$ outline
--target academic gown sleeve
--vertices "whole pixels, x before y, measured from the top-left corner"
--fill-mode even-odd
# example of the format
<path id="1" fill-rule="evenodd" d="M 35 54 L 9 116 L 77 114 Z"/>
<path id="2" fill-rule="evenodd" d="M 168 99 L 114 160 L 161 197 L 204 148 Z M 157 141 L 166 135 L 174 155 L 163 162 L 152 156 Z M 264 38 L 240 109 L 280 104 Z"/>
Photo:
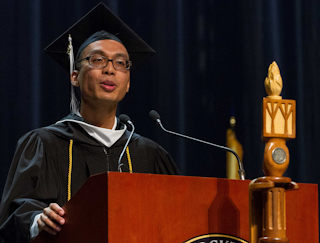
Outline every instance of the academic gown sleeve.
<path id="1" fill-rule="evenodd" d="M 178 168 L 177 167 L 173 159 L 167 151 L 163 149 L 160 145 L 157 145 L 156 153 L 156 157 L 154 158 L 155 162 L 155 173 L 160 174 L 176 175 L 179 174 Z"/>
<path id="2" fill-rule="evenodd" d="M 133 140 L 132 145 L 129 144 L 129 149 L 131 146 L 131 151 L 133 151 L 133 171 L 140 173 L 147 173 L 162 174 L 175 175 L 179 174 L 178 169 L 169 153 L 161 146 L 155 142 L 147 138 L 140 136 L 136 136 Z"/>
<path id="3" fill-rule="evenodd" d="M 6 242 L 29 242 L 30 234 L 29 230 L 34 217 L 41 212 L 43 208 L 47 207 L 50 202 L 55 202 L 57 197 L 57 186 L 55 186 L 56 177 L 54 168 L 47 163 L 45 149 L 45 145 L 37 132 L 33 131 L 22 137 L 18 142 L 14 157 L 11 165 L 2 197 L 0 209 L 0 233 Z"/>

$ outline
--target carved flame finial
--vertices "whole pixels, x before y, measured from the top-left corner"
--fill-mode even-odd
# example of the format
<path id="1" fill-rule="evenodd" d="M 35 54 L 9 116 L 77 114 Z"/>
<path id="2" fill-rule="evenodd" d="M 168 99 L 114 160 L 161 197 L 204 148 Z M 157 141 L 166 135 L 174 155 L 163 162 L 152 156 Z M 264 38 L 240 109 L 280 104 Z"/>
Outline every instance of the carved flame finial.
<path id="1" fill-rule="evenodd" d="M 283 86 L 279 68 L 275 61 L 273 61 L 270 65 L 268 69 L 268 75 L 265 80 L 265 88 L 269 98 L 277 99 L 281 99 L 281 98 L 280 94 Z"/>

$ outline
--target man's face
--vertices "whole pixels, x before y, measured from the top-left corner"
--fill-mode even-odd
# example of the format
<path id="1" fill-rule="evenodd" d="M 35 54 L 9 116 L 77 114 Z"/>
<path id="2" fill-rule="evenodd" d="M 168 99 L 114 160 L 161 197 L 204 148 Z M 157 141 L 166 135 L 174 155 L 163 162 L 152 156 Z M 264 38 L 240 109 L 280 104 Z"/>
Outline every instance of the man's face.
<path id="1" fill-rule="evenodd" d="M 98 69 L 92 67 L 86 59 L 81 62 L 81 67 L 78 72 L 74 72 L 71 76 L 72 84 L 80 87 L 81 93 L 81 100 L 89 105 L 95 105 L 105 103 L 112 104 L 116 104 L 123 99 L 123 98 L 128 91 L 130 86 L 130 71 L 128 70 L 122 71 L 114 69 L 111 61 L 108 62 L 106 68 Z M 114 59 L 115 57 L 124 56 L 129 61 L 129 56 L 125 47 L 119 42 L 107 39 L 97 41 L 90 44 L 83 50 L 81 58 L 84 58 L 94 54 L 99 54 L 106 57 L 108 59 Z"/>

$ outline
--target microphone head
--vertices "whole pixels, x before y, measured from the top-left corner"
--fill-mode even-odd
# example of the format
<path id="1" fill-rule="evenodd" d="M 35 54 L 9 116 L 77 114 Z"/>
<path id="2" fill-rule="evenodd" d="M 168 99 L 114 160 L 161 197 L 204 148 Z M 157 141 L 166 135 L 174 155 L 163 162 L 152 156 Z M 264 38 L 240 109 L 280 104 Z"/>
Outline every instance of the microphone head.
<path id="1" fill-rule="evenodd" d="M 154 120 L 155 121 L 160 120 L 160 116 L 158 112 L 154 110 L 151 110 L 149 113 L 150 118 Z"/>
<path id="2" fill-rule="evenodd" d="M 125 114 L 121 114 L 120 116 L 119 114 L 119 118 L 122 123 L 127 124 L 129 124 L 127 123 L 131 120 L 129 116 Z"/>

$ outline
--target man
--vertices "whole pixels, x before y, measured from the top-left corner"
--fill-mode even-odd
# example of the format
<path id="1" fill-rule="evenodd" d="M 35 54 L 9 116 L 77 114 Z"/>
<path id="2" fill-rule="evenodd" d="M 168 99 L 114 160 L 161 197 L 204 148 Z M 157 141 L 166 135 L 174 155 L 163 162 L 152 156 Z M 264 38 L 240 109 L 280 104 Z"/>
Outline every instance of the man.
<path id="1" fill-rule="evenodd" d="M 71 34 L 77 54 L 73 71 L 72 52 L 73 46 L 69 45 L 71 61 L 71 77 L 72 89 L 79 86 L 81 102 L 78 108 L 75 92 L 72 92 L 73 113 L 53 125 L 32 131 L 23 136 L 19 141 L 8 176 L 1 203 L 0 214 L 0 233 L 7 242 L 27 242 L 38 235 L 40 231 L 45 231 L 55 236 L 62 228 L 65 222 L 63 206 L 74 193 L 78 191 L 90 175 L 110 171 L 118 171 L 148 173 L 176 174 L 177 170 L 169 154 L 161 147 L 152 141 L 137 134 L 133 135 L 127 147 L 125 145 L 129 137 L 130 132 L 126 130 L 126 125 L 120 122 L 116 117 L 117 106 L 129 90 L 130 86 L 130 76 L 131 60 L 139 61 L 154 51 L 120 20 L 109 11 L 102 3 L 90 12 L 47 48 L 54 58 L 68 70 L 68 66 L 60 49 L 66 46 L 67 35 Z M 125 147 L 125 156 L 118 162 L 120 155 Z M 108 23 L 107 28 L 104 23 Z"/>

